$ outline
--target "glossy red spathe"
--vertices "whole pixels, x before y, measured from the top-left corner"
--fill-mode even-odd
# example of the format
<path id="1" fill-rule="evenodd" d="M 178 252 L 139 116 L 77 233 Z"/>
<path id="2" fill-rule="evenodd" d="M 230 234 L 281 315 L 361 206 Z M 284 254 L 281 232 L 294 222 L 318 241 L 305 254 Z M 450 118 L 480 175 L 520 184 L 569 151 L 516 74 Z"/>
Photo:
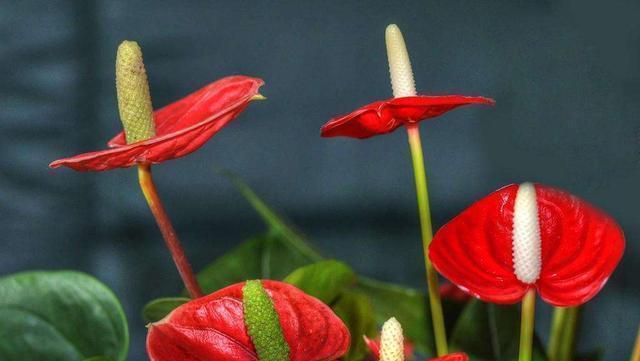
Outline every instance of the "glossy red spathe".
<path id="1" fill-rule="evenodd" d="M 471 104 L 495 104 L 494 100 L 489 98 L 454 95 L 436 96 L 417 96 L 394 98 L 375 102 L 364 106 L 347 115 L 334 118 L 324 125 L 321 129 L 321 137 L 328 137 L 343 136 L 355 138 L 366 138 L 391 132 L 401 126 L 418 122 L 422 120 L 439 116 L 459 106 Z"/>
<path id="2" fill-rule="evenodd" d="M 49 167 L 55 168 L 64 166 L 81 171 L 102 171 L 117 168 L 129 167 L 139 163 L 153 164 L 184 156 L 198 149 L 223 127 L 233 120 L 246 108 L 252 97 L 258 94 L 258 90 L 264 83 L 261 79 L 244 76 L 230 76 L 216 81 L 185 97 L 154 112 L 156 135 L 152 138 L 132 144 L 126 144 L 124 133 L 120 133 L 108 143 L 111 149 L 86 153 L 52 162 Z"/>
<path id="3" fill-rule="evenodd" d="M 229 361 L 258 361 L 257 355 L 244 323 L 242 294 L 243 282 L 225 288 L 206 296 L 189 302 L 176 309 L 162 320 L 150 325 L 147 340 L 147 352 L 152 361 L 197 361 L 206 360 Z M 337 359 L 347 352 L 350 344 L 350 334 L 343 322 L 322 302 L 283 282 L 264 280 L 262 284 L 274 303 L 286 341 L 290 347 L 290 361 L 329 361 Z"/>
<path id="4" fill-rule="evenodd" d="M 519 302 L 530 288 L 536 288 L 541 297 L 550 304 L 563 307 L 576 306 L 582 304 L 595 296 L 604 285 L 622 256 L 625 245 L 623 232 L 612 218 L 584 201 L 564 191 L 538 184 L 534 184 L 540 243 L 540 262 L 539 275 L 533 283 L 522 282 L 515 274 L 513 246 L 514 204 L 520 186 L 515 184 L 504 187 L 475 203 L 440 229 L 436 234 L 429 248 L 431 261 L 439 272 L 465 290 L 483 301 L 506 304 Z"/>

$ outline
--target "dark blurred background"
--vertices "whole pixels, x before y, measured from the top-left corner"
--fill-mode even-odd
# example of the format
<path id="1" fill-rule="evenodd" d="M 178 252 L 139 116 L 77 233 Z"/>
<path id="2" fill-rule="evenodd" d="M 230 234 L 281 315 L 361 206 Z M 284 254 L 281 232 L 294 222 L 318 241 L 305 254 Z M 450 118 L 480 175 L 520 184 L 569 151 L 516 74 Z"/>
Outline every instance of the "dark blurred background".
<path id="1" fill-rule="evenodd" d="M 625 257 L 603 292 L 586 306 L 580 350 L 603 346 L 607 361 L 627 360 L 640 317 L 640 227 L 638 223 L 640 168 L 640 4 L 636 1 L 587 2 L 576 0 L 518 1 L 466 1 L 366 1 L 299 2 L 205 1 L 3 1 L 0 6 L 0 271 L 2 275 L 29 269 L 78 269 L 91 273 L 113 288 L 126 308 L 132 335 L 130 360 L 144 360 L 145 327 L 139 313 L 144 303 L 152 298 L 175 294 L 182 286 L 138 187 L 134 169 L 87 174 L 46 168 L 55 159 L 105 147 L 105 142 L 120 129 L 114 87 L 115 48 L 123 39 L 137 40 L 143 49 L 155 107 L 162 106 L 215 79 L 235 73 L 263 77 L 268 101 L 252 104 L 244 114 L 193 155 L 154 167 L 159 189 L 196 269 L 263 229 L 260 220 L 227 180 L 215 174 L 214 167 L 227 168 L 242 177 L 267 201 L 309 235 L 326 254 L 345 260 L 363 274 L 422 288 L 423 271 L 412 170 L 404 131 L 364 141 L 319 138 L 319 127 L 331 117 L 390 95 L 384 40 L 384 26 L 395 21 L 404 32 L 413 61 L 418 89 L 426 94 L 455 93 L 490 96 L 498 100 L 495 108 L 467 107 L 422 125 L 435 226 L 439 226 L 477 199 L 507 183 L 531 180 L 565 188 L 605 209 L 623 225 L 628 241 Z M 545 338 L 549 322 L 549 307 L 540 305 L 539 328 Z"/>

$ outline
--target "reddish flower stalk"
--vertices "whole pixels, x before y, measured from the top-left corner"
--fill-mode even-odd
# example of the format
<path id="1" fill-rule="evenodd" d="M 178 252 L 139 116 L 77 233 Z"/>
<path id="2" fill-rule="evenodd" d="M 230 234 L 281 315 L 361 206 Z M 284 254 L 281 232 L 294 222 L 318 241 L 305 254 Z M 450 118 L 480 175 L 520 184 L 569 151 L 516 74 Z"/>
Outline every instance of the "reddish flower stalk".
<path id="1" fill-rule="evenodd" d="M 150 164 L 139 164 L 138 169 L 139 183 L 145 198 L 162 234 L 166 245 L 169 250 L 183 282 L 191 298 L 198 298 L 202 296 L 202 292 L 197 280 L 169 218 L 159 197 L 152 176 Z"/>

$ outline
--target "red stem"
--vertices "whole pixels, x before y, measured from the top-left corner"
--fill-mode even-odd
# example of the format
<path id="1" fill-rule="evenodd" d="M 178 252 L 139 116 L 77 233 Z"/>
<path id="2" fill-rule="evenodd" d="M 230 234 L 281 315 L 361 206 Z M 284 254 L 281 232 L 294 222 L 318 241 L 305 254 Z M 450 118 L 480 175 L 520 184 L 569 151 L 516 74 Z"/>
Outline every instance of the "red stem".
<path id="1" fill-rule="evenodd" d="M 184 284 L 191 298 L 197 298 L 202 297 L 202 292 L 200 287 L 173 227 L 159 197 L 152 177 L 150 165 L 141 163 L 138 167 L 139 184 L 151 211 L 154 216 L 163 237 Z"/>

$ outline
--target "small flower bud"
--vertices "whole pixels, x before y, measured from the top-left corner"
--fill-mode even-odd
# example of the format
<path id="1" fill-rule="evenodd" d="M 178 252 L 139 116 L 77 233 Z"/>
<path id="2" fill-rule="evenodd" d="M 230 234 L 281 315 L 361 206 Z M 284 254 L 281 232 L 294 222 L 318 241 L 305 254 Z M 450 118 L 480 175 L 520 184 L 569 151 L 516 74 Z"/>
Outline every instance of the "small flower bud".
<path id="1" fill-rule="evenodd" d="M 133 41 L 123 41 L 118 48 L 116 60 L 116 84 L 119 112 L 126 138 L 127 144 L 138 142 L 151 138 L 155 136 L 155 127 L 153 117 L 153 109 L 150 94 L 148 81 L 143 61 L 141 49 L 137 43 Z"/>
<path id="2" fill-rule="evenodd" d="M 396 319 L 392 317 L 384 323 L 382 329 L 380 337 L 380 361 L 404 361 L 404 342 L 403 331 L 400 323 Z"/>

